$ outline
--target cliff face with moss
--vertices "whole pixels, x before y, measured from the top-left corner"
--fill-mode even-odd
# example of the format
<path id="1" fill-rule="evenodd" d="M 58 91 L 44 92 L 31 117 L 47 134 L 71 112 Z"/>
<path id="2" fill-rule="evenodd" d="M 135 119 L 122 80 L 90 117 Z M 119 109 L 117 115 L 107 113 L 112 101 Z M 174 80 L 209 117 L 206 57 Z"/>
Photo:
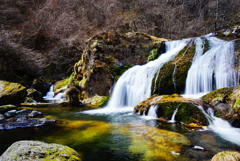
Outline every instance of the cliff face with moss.
<path id="1" fill-rule="evenodd" d="M 135 65 L 140 65 L 145 64 L 148 60 L 150 56 L 152 60 L 151 51 L 157 49 L 159 54 L 163 48 L 163 42 L 167 39 L 163 39 L 152 36 L 146 34 L 134 32 L 123 34 L 119 34 L 110 32 L 108 33 L 103 33 L 95 36 L 88 40 L 87 47 L 82 54 L 81 60 L 75 64 L 73 73 L 72 78 L 72 83 L 77 84 L 81 87 L 81 98 L 91 97 L 95 95 L 100 95 L 104 96 L 109 95 L 110 90 L 114 83 L 124 71 L 131 67 Z"/>

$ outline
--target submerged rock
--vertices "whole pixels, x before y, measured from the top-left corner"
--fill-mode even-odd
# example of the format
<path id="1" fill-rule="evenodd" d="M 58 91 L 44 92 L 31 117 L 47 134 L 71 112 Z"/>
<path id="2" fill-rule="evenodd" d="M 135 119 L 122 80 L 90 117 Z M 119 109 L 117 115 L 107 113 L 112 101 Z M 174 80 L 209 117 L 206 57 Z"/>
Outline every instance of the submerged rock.
<path id="1" fill-rule="evenodd" d="M 19 161 L 30 161 L 35 160 L 33 161 L 51 160 L 72 161 L 79 161 L 81 160 L 78 153 L 73 149 L 67 146 L 57 144 L 40 142 L 41 141 L 19 141 L 14 143 L 4 152 L 0 158 L 1 161 L 8 161 L 12 160 Z"/>
<path id="2" fill-rule="evenodd" d="M 23 102 L 24 102 L 25 99 L 27 94 L 27 89 L 23 86 L 21 84 L 10 82 L 4 81 L 0 81 L 0 105 L 4 105 L 9 104 L 18 105 Z"/>
<path id="3" fill-rule="evenodd" d="M 142 160 L 165 160 L 172 161 L 177 159 L 181 160 L 179 156 L 180 155 L 182 146 L 186 145 L 190 145 L 190 141 L 183 135 L 178 133 L 160 129 L 152 127 L 144 126 L 145 125 L 128 124 L 130 125 L 123 126 L 119 129 L 123 134 L 128 133 L 130 133 L 131 137 L 131 141 L 128 149 L 131 153 L 136 154 L 141 154 L 142 156 Z"/>
<path id="4" fill-rule="evenodd" d="M 190 127 L 200 127 L 205 126 L 209 123 L 208 122 L 204 115 L 199 109 L 196 104 L 197 102 L 191 99 L 186 99 L 181 97 L 177 95 L 167 96 L 169 95 L 165 95 L 161 96 L 153 96 L 147 99 L 147 100 L 140 103 L 136 106 L 134 108 L 134 113 L 137 113 L 148 115 L 149 110 L 152 104 L 153 105 L 157 105 L 158 107 L 156 113 L 159 119 L 160 118 L 165 118 L 166 120 L 170 120 L 176 108 L 178 108 L 178 110 L 175 117 L 176 121 L 179 121 Z"/>

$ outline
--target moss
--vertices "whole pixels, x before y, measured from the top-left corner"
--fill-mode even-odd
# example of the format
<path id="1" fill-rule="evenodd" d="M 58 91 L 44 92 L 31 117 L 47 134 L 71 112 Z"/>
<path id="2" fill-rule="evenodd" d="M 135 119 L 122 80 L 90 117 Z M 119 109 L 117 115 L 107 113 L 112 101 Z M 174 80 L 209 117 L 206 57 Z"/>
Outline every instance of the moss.
<path id="1" fill-rule="evenodd" d="M 194 56 L 195 50 L 195 45 L 190 44 L 179 52 L 178 54 L 173 60 L 166 63 L 163 66 L 155 75 L 152 84 L 152 94 L 160 94 L 158 95 L 177 93 L 181 93 L 184 91 L 185 87 L 185 82 L 187 75 L 189 69 L 192 63 L 192 60 Z M 175 83 L 173 80 L 174 77 Z"/>
<path id="2" fill-rule="evenodd" d="M 79 86 L 82 87 L 84 87 L 86 85 L 87 81 L 87 79 L 83 78 L 85 79 L 83 79 L 79 82 Z"/>
<path id="3" fill-rule="evenodd" d="M 68 85 L 72 83 L 76 84 L 79 82 L 77 81 L 73 82 L 73 78 L 75 74 L 75 72 L 74 72 L 70 75 L 71 76 L 63 80 L 59 81 L 56 83 L 55 83 L 54 87 L 54 91 Z"/>
<path id="4" fill-rule="evenodd" d="M 221 152 L 217 153 L 219 154 L 214 155 L 214 156 L 211 161 L 236 161 L 240 160 L 240 153 L 236 151 L 225 151 Z"/>
<path id="5" fill-rule="evenodd" d="M 117 79 L 127 70 L 132 67 L 132 66 L 128 64 L 125 64 L 121 66 L 111 66 L 110 69 L 111 74 L 113 75 L 115 79 Z"/>
<path id="6" fill-rule="evenodd" d="M 220 88 L 222 89 L 218 89 L 211 92 L 203 96 L 202 95 L 202 99 L 206 102 L 209 103 L 213 100 L 220 97 L 228 99 L 226 98 L 229 97 L 231 95 L 233 88 Z"/>
<path id="7" fill-rule="evenodd" d="M 156 49 L 152 49 L 150 52 L 150 55 L 148 57 L 148 61 L 150 61 L 154 60 L 158 58 L 160 54 L 159 48 L 154 48 Z"/>
<path id="8" fill-rule="evenodd" d="M 99 107 L 101 107 L 105 105 L 108 101 L 110 97 L 108 96 L 100 96 L 102 97 L 98 97 L 93 100 L 95 102 L 94 106 Z"/>
<path id="9" fill-rule="evenodd" d="M 234 104 L 233 109 L 236 110 L 240 110 L 240 98 L 237 98 Z"/>

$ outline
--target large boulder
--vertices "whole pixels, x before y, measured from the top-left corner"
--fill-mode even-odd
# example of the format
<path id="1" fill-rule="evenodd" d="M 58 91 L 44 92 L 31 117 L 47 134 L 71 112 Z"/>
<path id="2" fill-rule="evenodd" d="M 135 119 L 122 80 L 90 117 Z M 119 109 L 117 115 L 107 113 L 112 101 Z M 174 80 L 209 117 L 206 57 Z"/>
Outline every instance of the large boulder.
<path id="1" fill-rule="evenodd" d="M 226 120 L 230 123 L 235 127 L 240 127 L 240 90 L 239 86 L 235 86 L 237 87 L 231 87 L 223 88 L 212 91 L 207 94 L 203 96 L 202 95 L 202 100 L 203 100 L 208 104 L 210 104 L 213 108 L 216 116 L 219 117 L 220 117 Z"/>
<path id="2" fill-rule="evenodd" d="M 37 161 L 48 160 L 75 161 L 80 161 L 79 155 L 76 151 L 69 147 L 57 144 L 50 143 L 50 144 L 38 141 L 19 141 L 14 143 L 4 152 L 0 158 L 1 161 L 8 161 L 12 160 L 19 161 L 33 161 L 31 160 Z"/>
<path id="3" fill-rule="evenodd" d="M 21 84 L 15 83 L 4 81 L 0 81 L 0 105 L 4 105 L 9 104 L 19 105 L 20 103 L 24 102 L 25 99 L 27 94 L 27 89 L 23 86 Z"/>
<path id="4" fill-rule="evenodd" d="M 201 102 L 196 102 L 195 100 L 183 98 L 176 94 L 171 95 L 171 96 L 167 95 L 157 96 L 153 96 L 135 106 L 134 109 L 134 113 L 138 113 L 142 115 L 148 115 L 149 110 L 152 105 L 157 105 L 157 109 L 156 111 L 157 117 L 161 119 L 162 120 L 170 120 L 175 110 L 178 109 L 176 114 L 175 116 L 175 120 L 184 123 L 186 126 L 191 127 L 199 127 L 208 125 L 208 121 L 207 119 L 202 112 L 197 106 L 198 105 L 196 104 Z"/>
<path id="5" fill-rule="evenodd" d="M 154 59 L 151 50 L 156 49 L 160 55 L 164 48 L 163 41 L 167 41 L 167 40 L 141 33 L 132 32 L 132 33 L 123 34 L 111 33 L 109 32 L 100 34 L 93 37 L 87 41 L 87 46 L 86 50 L 82 53 L 82 57 L 80 61 L 75 64 L 74 68 L 74 72 L 71 79 L 72 83 L 78 84 L 81 88 L 81 99 L 92 97 L 96 95 L 103 96 L 109 95 L 109 91 L 113 85 L 115 80 L 125 71 L 129 68 L 135 65 L 139 65 L 144 64 L 148 61 Z M 150 60 L 149 55 L 151 58 Z"/>

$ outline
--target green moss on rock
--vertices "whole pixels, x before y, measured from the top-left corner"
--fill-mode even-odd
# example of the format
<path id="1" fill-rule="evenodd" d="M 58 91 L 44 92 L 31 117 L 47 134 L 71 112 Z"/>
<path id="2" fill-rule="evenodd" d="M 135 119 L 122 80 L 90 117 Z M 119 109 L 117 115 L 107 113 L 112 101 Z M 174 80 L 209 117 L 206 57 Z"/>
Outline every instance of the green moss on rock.
<path id="1" fill-rule="evenodd" d="M 224 152 L 220 152 L 215 155 L 214 156 L 211 161 L 239 161 L 240 159 L 240 153 L 236 151 L 222 151 Z"/>
<path id="2" fill-rule="evenodd" d="M 160 72 L 156 73 L 153 79 L 152 88 L 152 94 L 157 94 L 161 95 L 166 94 L 179 93 L 179 94 L 183 92 L 185 88 L 185 82 L 187 75 L 189 69 L 192 63 L 192 60 L 194 56 L 195 50 L 195 45 L 190 44 L 180 51 L 179 53 L 173 60 L 166 63 L 163 66 L 159 71 Z"/>

